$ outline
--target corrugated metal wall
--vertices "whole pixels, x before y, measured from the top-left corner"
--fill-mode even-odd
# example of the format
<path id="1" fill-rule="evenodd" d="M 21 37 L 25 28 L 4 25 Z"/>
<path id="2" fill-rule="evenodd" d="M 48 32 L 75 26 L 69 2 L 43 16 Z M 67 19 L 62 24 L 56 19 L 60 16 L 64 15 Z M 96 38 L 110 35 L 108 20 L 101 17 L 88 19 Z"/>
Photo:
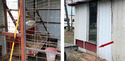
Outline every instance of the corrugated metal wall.
<path id="1" fill-rule="evenodd" d="M 6 53 L 6 43 L 5 36 L 2 36 L 0 33 L 0 45 L 2 45 L 2 50 L 3 48 L 2 54 L 5 55 Z M 2 0 L 0 0 L 0 25 L 4 25 L 4 11 L 3 7 Z M 6 29 L 0 28 L 0 31 L 4 31 Z"/>
<path id="2" fill-rule="evenodd" d="M 75 6 L 75 32 L 74 39 L 77 39 L 84 41 L 87 41 L 87 37 L 89 36 L 87 36 L 88 30 L 87 26 L 90 26 L 88 24 L 89 16 L 89 12 L 88 7 L 89 9 L 88 4 L 83 4 L 81 5 Z M 74 41 L 75 41 L 76 40 L 74 40 Z"/>
<path id="3" fill-rule="evenodd" d="M 113 28 L 112 33 L 113 31 L 112 35 L 112 38 L 114 42 L 114 44 L 112 46 L 112 51 L 113 61 L 125 61 L 125 0 L 115 0 L 112 2 L 113 10 L 112 8 L 113 14 L 112 12 L 113 16 Z"/>
<path id="4" fill-rule="evenodd" d="M 98 14 L 97 19 L 98 17 L 97 22 L 97 55 L 100 57 L 109 61 L 112 61 L 111 50 L 111 45 L 110 45 L 103 47 L 99 48 L 99 46 L 100 46 L 107 43 L 111 42 L 111 2 L 109 1 L 99 1 L 98 4 Z"/>

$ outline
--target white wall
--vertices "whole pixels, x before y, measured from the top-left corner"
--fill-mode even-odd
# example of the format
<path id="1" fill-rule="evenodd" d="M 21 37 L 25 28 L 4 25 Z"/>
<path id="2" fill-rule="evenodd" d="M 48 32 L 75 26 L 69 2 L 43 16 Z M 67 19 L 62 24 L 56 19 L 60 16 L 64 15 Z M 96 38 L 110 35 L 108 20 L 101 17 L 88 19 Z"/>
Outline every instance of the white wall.
<path id="1" fill-rule="evenodd" d="M 111 42 L 111 2 L 109 1 L 99 1 L 98 4 L 98 9 L 97 24 L 97 55 L 100 57 L 105 59 L 109 61 L 112 61 L 111 50 L 111 45 L 110 45 L 100 48 L 98 47 L 101 46 L 103 44 L 105 44 Z"/>
<path id="2" fill-rule="evenodd" d="M 115 0 L 112 2 L 113 10 L 112 8 L 113 14 L 112 12 L 113 16 L 113 29 L 112 32 L 113 30 L 112 36 L 112 40 L 113 38 L 114 43 L 112 47 L 112 51 L 113 61 L 125 61 L 125 0 Z"/>
<path id="3" fill-rule="evenodd" d="M 87 31 L 87 26 L 90 26 L 88 25 L 89 23 L 88 24 L 89 18 L 89 11 L 88 7 L 89 9 L 88 4 L 83 4 L 81 5 L 75 6 L 75 32 L 74 39 L 79 39 L 80 40 L 87 41 L 87 35 L 88 31 L 87 33 L 88 29 Z M 74 41 L 75 43 L 75 40 Z"/>

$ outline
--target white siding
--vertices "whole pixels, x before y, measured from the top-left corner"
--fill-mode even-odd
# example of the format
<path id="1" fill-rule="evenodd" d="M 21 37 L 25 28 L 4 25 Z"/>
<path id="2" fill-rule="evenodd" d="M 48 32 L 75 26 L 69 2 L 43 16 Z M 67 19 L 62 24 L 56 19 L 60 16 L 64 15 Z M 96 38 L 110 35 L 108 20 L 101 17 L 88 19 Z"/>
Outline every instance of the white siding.
<path id="1" fill-rule="evenodd" d="M 110 45 L 100 48 L 98 47 L 101 46 L 103 44 L 105 44 L 111 42 L 111 2 L 109 1 L 102 1 L 98 2 L 98 13 L 97 28 L 97 55 L 100 57 L 105 59 L 109 61 L 112 61 L 111 50 L 111 45 Z"/>
<path id="2" fill-rule="evenodd" d="M 89 18 L 89 12 L 88 7 L 89 9 L 88 4 L 81 4 L 83 5 L 79 5 L 75 7 L 75 34 L 74 38 L 77 39 L 85 41 L 87 41 L 87 33 L 88 29 L 87 31 L 88 27 L 87 29 Z M 74 41 L 75 41 L 75 40 L 74 39 Z"/>
<path id="3" fill-rule="evenodd" d="M 113 6 L 112 12 L 113 10 L 113 29 L 112 38 L 114 42 L 114 44 L 112 46 L 112 51 L 113 61 L 125 61 L 125 0 L 115 0 L 111 3 L 113 3 L 112 7 Z"/>

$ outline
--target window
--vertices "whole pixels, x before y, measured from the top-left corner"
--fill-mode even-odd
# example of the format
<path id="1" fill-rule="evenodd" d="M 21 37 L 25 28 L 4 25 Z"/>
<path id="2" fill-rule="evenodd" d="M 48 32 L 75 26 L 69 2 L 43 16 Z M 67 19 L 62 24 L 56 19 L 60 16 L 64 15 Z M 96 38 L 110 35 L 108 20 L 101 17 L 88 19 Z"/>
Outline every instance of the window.
<path id="1" fill-rule="evenodd" d="M 89 41 L 92 42 L 96 42 L 97 36 L 97 2 L 92 2 L 90 3 L 89 4 Z"/>

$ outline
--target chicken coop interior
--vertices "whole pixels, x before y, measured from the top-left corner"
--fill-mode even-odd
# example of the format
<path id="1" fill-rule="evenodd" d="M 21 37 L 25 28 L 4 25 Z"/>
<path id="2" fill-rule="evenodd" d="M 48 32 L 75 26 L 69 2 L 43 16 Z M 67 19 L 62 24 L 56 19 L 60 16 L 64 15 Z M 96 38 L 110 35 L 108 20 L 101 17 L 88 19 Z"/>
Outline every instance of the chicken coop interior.
<path id="1" fill-rule="evenodd" d="M 59 53 L 61 52 L 60 49 L 60 0 L 0 0 L 0 60 L 5 61 L 60 61 L 61 54 Z"/>

